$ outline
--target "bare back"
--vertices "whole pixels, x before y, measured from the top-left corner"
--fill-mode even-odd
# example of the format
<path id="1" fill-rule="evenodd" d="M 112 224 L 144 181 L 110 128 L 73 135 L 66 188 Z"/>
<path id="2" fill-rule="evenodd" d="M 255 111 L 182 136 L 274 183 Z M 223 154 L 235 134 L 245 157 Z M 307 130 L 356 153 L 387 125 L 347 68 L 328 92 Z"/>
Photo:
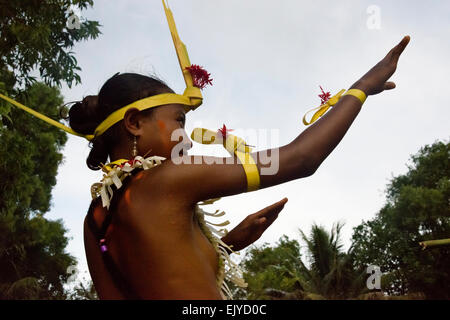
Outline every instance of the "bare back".
<path id="1" fill-rule="evenodd" d="M 218 269 L 218 256 L 212 245 L 202 232 L 195 218 L 194 212 L 195 206 L 178 198 L 163 188 L 157 187 L 162 171 L 159 166 L 150 170 L 142 171 L 128 178 L 130 180 L 118 194 L 117 205 L 110 213 L 114 216 L 105 236 L 108 251 L 117 267 L 129 285 L 139 298 L 146 299 L 221 299 L 216 282 L 216 276 Z M 85 221 L 85 247 L 90 272 L 100 299 L 124 299 L 125 297 L 118 287 L 105 264 L 98 244 L 95 237 Z M 95 223 L 100 226 L 106 214 L 106 210 L 99 201 L 93 211 Z M 145 186 L 149 185 L 155 186 L 150 190 Z"/>

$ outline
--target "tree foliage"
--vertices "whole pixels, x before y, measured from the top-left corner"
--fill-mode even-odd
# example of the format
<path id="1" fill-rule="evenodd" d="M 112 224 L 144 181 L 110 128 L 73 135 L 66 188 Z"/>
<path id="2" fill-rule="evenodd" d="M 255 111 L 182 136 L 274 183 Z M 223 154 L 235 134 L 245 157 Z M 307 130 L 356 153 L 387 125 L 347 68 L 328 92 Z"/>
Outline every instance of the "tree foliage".
<path id="1" fill-rule="evenodd" d="M 248 285 L 246 292 L 240 291 L 237 296 L 242 298 L 246 295 L 246 299 L 270 299 L 267 289 L 271 289 L 280 290 L 286 292 L 291 292 L 300 288 L 296 275 L 298 272 L 297 267 L 301 257 L 299 243 L 295 240 L 289 240 L 286 236 L 282 236 L 273 248 L 265 244 L 261 247 L 252 246 L 247 252 L 241 264 L 244 271 L 244 278 Z"/>
<path id="2" fill-rule="evenodd" d="M 337 223 L 332 226 L 331 232 L 327 232 L 323 227 L 313 224 L 309 237 L 301 231 L 302 238 L 306 245 L 310 269 L 304 267 L 305 275 L 306 290 L 313 293 L 318 294 L 328 299 L 344 299 L 353 298 L 367 291 L 365 282 L 367 277 L 365 268 L 358 268 L 354 266 L 352 248 L 347 252 L 343 251 L 341 235 L 342 223 Z"/>
<path id="3" fill-rule="evenodd" d="M 7 69 L 14 72 L 18 85 L 29 85 L 36 79 L 30 74 L 37 68 L 41 78 L 47 85 L 61 85 L 64 81 L 70 88 L 74 80 L 76 84 L 81 83 L 80 76 L 75 72 L 80 70 L 73 52 L 71 50 L 76 42 L 96 38 L 100 34 L 98 22 L 85 19 L 80 22 L 79 28 L 68 28 L 68 22 L 72 14 L 69 9 L 76 7 L 82 10 L 93 5 L 93 0 L 31 0 L 27 1 L 19 0 L 0 0 L 0 70 Z"/>
<path id="4" fill-rule="evenodd" d="M 91 279 L 88 283 L 84 283 L 83 281 L 79 281 L 74 287 L 71 291 L 68 296 L 68 299 L 73 300 L 98 300 L 99 298 L 92 281 Z"/>
<path id="5" fill-rule="evenodd" d="M 244 277 L 248 285 L 246 293 L 240 291 L 240 298 L 255 299 L 306 299 L 310 300 L 325 299 L 346 299 L 356 297 L 366 291 L 365 280 L 366 276 L 364 272 L 354 268 L 352 254 L 343 252 L 341 243 L 340 232 L 342 224 L 336 223 L 330 233 L 320 226 L 313 225 L 309 236 L 300 231 L 301 237 L 306 246 L 307 263 L 303 262 L 300 250 L 300 243 L 296 240 L 290 240 L 285 236 L 281 237 L 274 247 L 269 247 L 266 243 L 261 247 L 251 247 L 241 263 L 244 270 Z"/>
<path id="6" fill-rule="evenodd" d="M 64 294 L 63 285 L 68 276 L 66 272 L 67 268 L 75 263 L 75 259 L 64 251 L 68 241 L 62 221 L 50 221 L 44 218 L 44 213 L 50 209 L 52 189 L 56 183 L 57 169 L 63 158 L 60 152 L 67 140 L 67 135 L 62 131 L 16 108 L 10 110 L 11 122 L 4 117 L 0 131 L 0 174 L 1 178 L 0 197 L 0 297 L 20 299 L 63 298 Z M 36 110 L 54 117 L 58 116 L 55 106 L 61 105 L 63 101 L 58 89 L 49 87 L 44 84 L 36 82 L 16 98 L 28 105 L 34 106 Z"/>
<path id="7" fill-rule="evenodd" d="M 408 172 L 393 178 L 387 188 L 387 202 L 374 219 L 364 222 L 354 229 L 353 240 L 355 256 L 355 261 L 361 266 L 371 264 L 380 266 L 385 275 L 382 282 L 382 289 L 392 294 L 403 294 L 411 292 L 423 292 L 427 298 L 450 299 L 450 246 L 435 247 L 424 250 L 418 245 L 420 241 L 446 238 L 450 238 L 450 187 L 449 144 L 438 141 L 430 145 L 425 145 L 417 154 L 412 156 L 412 165 L 408 165 Z"/>
<path id="8" fill-rule="evenodd" d="M 299 242 L 283 236 L 272 248 L 266 244 L 261 247 L 251 247 L 241 263 L 248 286 L 247 295 L 242 291 L 238 291 L 241 298 L 256 299 L 405 299 L 450 299 L 450 246 L 437 246 L 422 250 L 418 242 L 429 240 L 450 238 L 450 170 L 449 161 L 450 149 L 448 143 L 438 141 L 421 149 L 418 153 L 412 156 L 412 165 L 407 165 L 409 172 L 392 178 L 386 189 L 387 202 L 374 218 L 354 228 L 351 247 L 347 252 L 343 252 L 340 240 L 341 223 L 335 224 L 330 233 L 321 226 L 313 225 L 309 234 L 299 231 L 306 250 L 305 260 L 301 255 Z M 366 281 L 368 277 L 367 268 L 371 265 L 378 265 L 383 273 L 381 280 L 381 290 L 368 292 Z"/>
<path id="9" fill-rule="evenodd" d="M 0 285 L 0 299 L 62 299 L 67 297 L 64 285 L 70 275 L 65 270 L 76 263 L 75 258 L 65 252 L 68 241 L 62 220 L 52 221 L 43 218 L 51 205 L 51 191 L 56 183 L 57 169 L 63 158 L 61 152 L 67 140 L 66 133 L 42 121 L 0 99 Z M 65 83 L 70 87 L 75 80 L 76 85 L 82 81 L 76 71 L 81 70 L 71 50 L 76 42 L 98 37 L 100 24 L 96 21 L 83 20 L 74 28 L 68 28 L 68 20 L 73 14 L 69 9 L 76 7 L 82 10 L 94 5 L 92 0 L 48 0 L 42 1 L 0 0 L 0 92 L 56 120 L 60 119 L 59 108 L 64 102 L 57 87 Z M 32 73 L 38 73 L 42 82 L 37 82 Z"/>

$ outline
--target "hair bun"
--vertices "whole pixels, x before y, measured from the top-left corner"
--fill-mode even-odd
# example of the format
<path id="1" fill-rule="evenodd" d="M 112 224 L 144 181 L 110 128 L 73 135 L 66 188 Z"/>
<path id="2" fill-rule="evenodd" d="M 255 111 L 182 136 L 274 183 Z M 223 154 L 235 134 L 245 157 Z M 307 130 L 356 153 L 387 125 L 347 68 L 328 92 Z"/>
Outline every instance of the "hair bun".
<path id="1" fill-rule="evenodd" d="M 72 129 L 77 132 L 83 134 L 93 134 L 95 128 L 99 125 L 102 120 L 98 105 L 98 96 L 94 95 L 87 96 L 81 101 L 76 103 L 70 108 L 69 113 L 69 123 Z"/>

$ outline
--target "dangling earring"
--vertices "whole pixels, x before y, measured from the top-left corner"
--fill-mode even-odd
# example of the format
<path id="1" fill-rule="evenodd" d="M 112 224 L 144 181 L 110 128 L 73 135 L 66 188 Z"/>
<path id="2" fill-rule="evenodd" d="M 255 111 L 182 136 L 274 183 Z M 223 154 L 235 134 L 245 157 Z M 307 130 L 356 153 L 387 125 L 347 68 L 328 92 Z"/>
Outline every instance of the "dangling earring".
<path id="1" fill-rule="evenodd" d="M 133 158 L 134 158 L 138 155 L 137 146 L 137 138 L 138 137 L 134 136 L 133 146 L 132 153 Z"/>

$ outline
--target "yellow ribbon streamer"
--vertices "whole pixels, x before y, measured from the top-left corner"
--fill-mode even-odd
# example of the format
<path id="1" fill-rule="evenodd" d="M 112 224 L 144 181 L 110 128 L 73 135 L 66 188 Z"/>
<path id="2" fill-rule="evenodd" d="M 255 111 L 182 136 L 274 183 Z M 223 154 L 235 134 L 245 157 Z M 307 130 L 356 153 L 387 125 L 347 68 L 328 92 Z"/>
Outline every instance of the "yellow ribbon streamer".
<path id="1" fill-rule="evenodd" d="M 365 102 L 367 96 L 366 95 L 362 90 L 356 89 L 350 89 L 345 92 L 347 90 L 343 89 L 340 91 L 335 95 L 330 98 L 327 102 L 316 108 L 314 108 L 310 110 L 304 115 L 303 120 L 303 124 L 305 125 L 309 125 L 313 123 L 325 113 L 330 107 L 335 105 L 342 97 L 346 95 L 350 95 L 354 96 L 360 100 L 362 104 L 363 103 Z M 306 121 L 306 115 L 310 112 L 315 110 L 318 109 L 309 122 Z"/>
<path id="2" fill-rule="evenodd" d="M 186 88 L 183 94 L 184 95 L 190 98 L 191 104 L 194 110 L 202 104 L 202 96 L 201 92 L 199 88 L 194 86 L 192 76 L 190 72 L 187 68 L 191 66 L 191 63 L 188 55 L 186 46 L 181 40 L 178 33 L 172 12 L 166 5 L 165 0 L 162 0 L 164 8 L 170 31 L 173 41 L 182 73 L 186 84 Z"/>
<path id="3" fill-rule="evenodd" d="M 59 122 L 48 117 L 22 104 L 2 94 L 0 94 L 0 98 L 1 98 L 19 108 L 52 125 L 65 131 L 70 134 L 78 136 L 83 137 L 89 140 L 94 136 L 92 135 L 86 135 L 79 133 L 76 132 L 72 129 L 71 128 L 64 125 Z"/>
<path id="4" fill-rule="evenodd" d="M 419 243 L 420 246 L 422 246 L 422 250 L 424 250 L 428 247 L 438 246 L 443 245 L 450 245 L 450 237 L 449 239 L 431 240 L 420 242 Z"/>
<path id="5" fill-rule="evenodd" d="M 325 113 L 329 108 L 337 103 L 342 95 L 345 91 L 345 89 L 343 89 L 340 91 L 335 95 L 330 98 L 327 102 L 316 108 L 310 109 L 312 110 L 307 111 L 303 118 L 303 121 L 304 125 L 308 125 L 313 123 Z M 315 110 L 318 109 L 309 122 L 306 121 L 306 115 L 310 112 Z"/>
<path id="6" fill-rule="evenodd" d="M 236 155 L 240 161 L 244 169 L 247 179 L 247 191 L 253 191 L 259 189 L 260 183 L 260 176 L 255 162 L 251 154 L 252 148 L 241 138 L 231 134 L 227 134 L 225 139 L 217 136 L 217 133 L 211 130 L 203 128 L 195 128 L 191 134 L 191 139 L 197 143 L 206 144 L 221 144 L 232 156 Z"/>
<path id="7" fill-rule="evenodd" d="M 87 134 L 87 135 L 79 133 L 57 121 L 50 118 L 0 93 L 0 97 L 8 102 L 21 109 L 48 123 L 65 131 L 70 134 L 82 137 L 90 141 L 96 136 L 98 136 L 102 134 L 114 124 L 122 120 L 125 114 L 128 109 L 135 108 L 141 111 L 150 108 L 162 105 L 171 104 L 181 104 L 186 106 L 185 109 L 186 112 L 190 111 L 192 106 L 190 98 L 182 95 L 171 93 L 161 94 L 145 98 L 134 102 L 122 108 L 117 110 L 111 114 L 95 129 L 94 134 Z"/>

